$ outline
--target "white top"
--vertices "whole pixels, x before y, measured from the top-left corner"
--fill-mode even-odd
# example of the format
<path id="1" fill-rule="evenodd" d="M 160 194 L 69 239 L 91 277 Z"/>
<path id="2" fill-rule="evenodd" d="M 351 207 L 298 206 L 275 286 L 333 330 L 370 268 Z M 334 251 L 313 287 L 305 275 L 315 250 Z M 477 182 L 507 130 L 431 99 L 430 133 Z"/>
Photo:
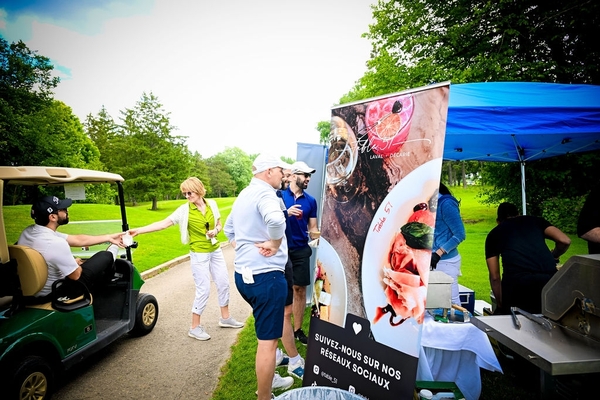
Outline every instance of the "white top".
<path id="1" fill-rule="evenodd" d="M 71 253 L 70 247 L 66 239 L 68 235 L 54 231 L 44 226 L 34 224 L 26 228 L 19 237 L 18 244 L 30 247 L 36 250 L 42 255 L 46 262 L 48 267 L 48 278 L 42 290 L 34 295 L 37 297 L 44 296 L 51 293 L 52 285 L 55 281 L 62 279 L 69 275 L 77 269 L 78 265 Z"/>
<path id="2" fill-rule="evenodd" d="M 181 237 L 181 241 L 183 244 L 187 244 L 190 242 L 188 229 L 189 213 L 190 203 L 186 202 L 177 208 L 168 218 L 175 224 L 179 224 L 180 233 Z M 214 217 L 214 225 L 216 226 L 217 222 L 220 218 L 220 213 L 217 205 L 215 200 L 210 199 L 204 199 L 209 207 L 210 207 Z"/>
<path id="3" fill-rule="evenodd" d="M 284 271 L 287 258 L 287 242 L 285 236 L 286 219 L 282 211 L 280 199 L 276 195 L 276 191 L 268 183 L 253 177 L 250 184 L 240 192 L 234 204 L 224 227 L 224 232 L 230 242 L 234 240 L 236 244 L 235 253 L 235 271 L 242 274 L 242 266 L 250 269 L 254 275 L 277 270 Z M 282 238 L 282 243 L 275 255 L 270 257 L 261 256 L 255 243 L 265 242 L 272 239 L 277 240 Z"/>

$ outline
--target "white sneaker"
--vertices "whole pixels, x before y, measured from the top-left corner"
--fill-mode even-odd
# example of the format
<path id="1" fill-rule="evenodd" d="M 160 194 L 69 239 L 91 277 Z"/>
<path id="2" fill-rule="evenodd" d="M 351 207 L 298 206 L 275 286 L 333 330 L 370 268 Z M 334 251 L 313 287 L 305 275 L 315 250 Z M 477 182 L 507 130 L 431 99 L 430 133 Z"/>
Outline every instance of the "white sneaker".
<path id="1" fill-rule="evenodd" d="M 239 322 L 234 319 L 234 318 L 230 316 L 230 317 L 226 319 L 220 318 L 219 321 L 219 325 L 220 327 L 229 328 L 234 328 L 236 329 L 244 327 L 244 323 Z"/>
<path id="2" fill-rule="evenodd" d="M 291 364 L 291 362 L 288 366 L 288 374 L 293 376 L 299 379 L 303 379 L 304 370 L 305 364 L 305 360 L 302 358 L 300 358 L 297 363 Z"/>
<path id="3" fill-rule="evenodd" d="M 294 379 L 291 377 L 282 377 L 277 373 L 276 372 L 273 378 L 272 387 L 273 390 L 284 390 L 290 388 L 294 383 Z"/>
<path id="4" fill-rule="evenodd" d="M 289 358 L 281 349 L 277 348 L 276 351 L 276 367 L 279 367 L 288 366 L 289 362 Z"/>
<path id="5" fill-rule="evenodd" d="M 209 334 L 200 326 L 196 326 L 198 327 L 189 330 L 188 335 L 189 336 L 198 340 L 205 341 L 210 339 L 211 338 Z"/>

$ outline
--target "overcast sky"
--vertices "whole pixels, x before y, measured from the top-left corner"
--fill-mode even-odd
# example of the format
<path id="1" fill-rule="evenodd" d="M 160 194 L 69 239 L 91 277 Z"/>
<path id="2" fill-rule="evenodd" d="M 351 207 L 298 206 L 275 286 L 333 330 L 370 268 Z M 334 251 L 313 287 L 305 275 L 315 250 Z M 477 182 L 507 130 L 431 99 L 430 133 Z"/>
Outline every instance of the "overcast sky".
<path id="1" fill-rule="evenodd" d="M 361 38 L 372 21 L 371 4 L 377 0 L 108 0 L 24 0 L 12 1 L 0 0 L 0 34 L 9 42 L 23 40 L 29 48 L 50 59 L 61 79 L 54 97 L 70 106 L 82 122 L 89 113 L 96 115 L 103 105 L 117 123 L 122 109 L 133 108 L 144 92 L 156 95 L 178 130 L 174 134 L 188 136 L 188 147 L 206 158 L 235 145 L 250 154 L 268 150 L 277 155 L 296 158 L 296 143 L 318 143 L 317 122 L 330 119 L 330 110 L 365 72 L 371 46 L 367 39 Z"/>

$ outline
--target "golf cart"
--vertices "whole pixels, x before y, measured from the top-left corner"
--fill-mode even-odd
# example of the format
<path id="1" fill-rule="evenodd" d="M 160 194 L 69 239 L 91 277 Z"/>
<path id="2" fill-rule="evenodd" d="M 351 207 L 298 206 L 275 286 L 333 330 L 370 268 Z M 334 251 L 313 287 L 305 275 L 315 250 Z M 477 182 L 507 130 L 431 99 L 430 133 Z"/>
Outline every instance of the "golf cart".
<path id="1" fill-rule="evenodd" d="M 69 168 L 47 167 L 0 167 L 0 385 L 4 399 L 48 399 L 60 374 L 128 333 L 139 336 L 147 334 L 154 328 L 158 317 L 158 306 L 156 297 L 139 291 L 144 282 L 132 262 L 132 249 L 136 247 L 136 243 L 122 251 L 115 261 L 116 271 L 113 280 L 92 296 L 84 285 L 77 285 L 67 278 L 60 281 L 53 289 L 52 301 L 44 304 L 37 304 L 33 295 L 42 289 L 48 275 L 46 263 L 40 253 L 31 248 L 14 244 L 14 238 L 8 243 L 5 225 L 12 226 L 12 221 L 6 219 L 3 200 L 4 188 L 8 185 L 43 186 L 63 186 L 85 197 L 84 184 L 105 183 L 116 184 L 121 215 L 115 232 L 98 232 L 94 234 L 114 233 L 128 230 L 123 189 L 121 175 L 98 171 Z M 94 252 L 84 248 L 77 256 L 83 258 L 93 256 Z"/>

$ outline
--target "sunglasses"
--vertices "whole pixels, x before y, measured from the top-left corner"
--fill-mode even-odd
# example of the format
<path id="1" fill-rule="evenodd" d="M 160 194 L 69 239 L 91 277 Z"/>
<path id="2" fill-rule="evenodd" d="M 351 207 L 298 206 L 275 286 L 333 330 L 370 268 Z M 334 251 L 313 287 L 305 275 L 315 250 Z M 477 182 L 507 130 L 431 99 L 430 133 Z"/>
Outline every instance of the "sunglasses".
<path id="1" fill-rule="evenodd" d="M 182 192 L 182 194 L 186 197 L 190 196 L 195 193 L 193 192 L 189 192 L 189 191 L 187 192 Z"/>
<path id="2" fill-rule="evenodd" d="M 209 230 L 209 226 L 210 226 L 208 221 L 207 223 L 206 221 L 205 226 L 206 230 Z"/>

